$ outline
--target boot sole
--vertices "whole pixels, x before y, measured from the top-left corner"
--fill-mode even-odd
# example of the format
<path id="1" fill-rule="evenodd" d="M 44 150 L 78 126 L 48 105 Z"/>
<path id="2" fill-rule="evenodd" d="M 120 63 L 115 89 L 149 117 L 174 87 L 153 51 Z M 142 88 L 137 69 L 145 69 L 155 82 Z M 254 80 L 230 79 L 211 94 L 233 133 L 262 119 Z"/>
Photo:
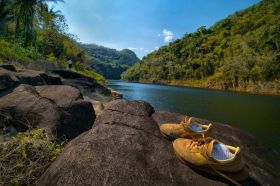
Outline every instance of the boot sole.
<path id="1" fill-rule="evenodd" d="M 249 175 L 249 168 L 246 166 L 244 166 L 240 171 L 234 172 L 228 172 L 218 171 L 221 173 L 234 180 L 239 181 L 243 181 L 247 179 Z M 174 149 L 174 152 L 177 158 L 184 164 L 190 167 L 207 173 L 221 178 L 225 178 L 224 177 L 217 173 L 210 167 L 203 167 L 194 165 L 188 162 L 178 155 Z"/>

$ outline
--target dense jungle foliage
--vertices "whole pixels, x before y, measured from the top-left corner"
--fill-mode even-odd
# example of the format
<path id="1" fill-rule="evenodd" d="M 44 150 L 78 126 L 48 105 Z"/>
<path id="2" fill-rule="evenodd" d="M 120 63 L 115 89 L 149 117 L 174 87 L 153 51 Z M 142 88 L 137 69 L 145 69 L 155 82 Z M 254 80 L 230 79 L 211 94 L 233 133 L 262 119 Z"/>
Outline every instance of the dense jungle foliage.
<path id="1" fill-rule="evenodd" d="M 67 66 L 66 61 L 70 58 L 74 63 L 74 70 L 97 79 L 100 83 L 106 81 L 101 75 L 96 73 L 91 70 L 90 65 L 91 58 L 79 45 L 75 40 L 75 36 L 67 33 L 68 27 L 65 18 L 60 12 L 49 6 L 48 2 L 62 2 L 62 0 L 0 0 L 0 63 L 14 63 L 25 66 L 29 68 L 38 68 L 41 70 L 49 70 L 55 68 L 66 68 Z"/>
<path id="2" fill-rule="evenodd" d="M 280 93 L 280 19 L 280 0 L 264 0 L 259 3 L 247 9 L 237 12 L 209 28 L 202 26 L 196 32 L 187 34 L 181 39 L 179 39 L 149 54 L 122 75 L 124 80 L 152 83 L 160 83 L 178 85 L 238 90 L 268 93 Z"/>

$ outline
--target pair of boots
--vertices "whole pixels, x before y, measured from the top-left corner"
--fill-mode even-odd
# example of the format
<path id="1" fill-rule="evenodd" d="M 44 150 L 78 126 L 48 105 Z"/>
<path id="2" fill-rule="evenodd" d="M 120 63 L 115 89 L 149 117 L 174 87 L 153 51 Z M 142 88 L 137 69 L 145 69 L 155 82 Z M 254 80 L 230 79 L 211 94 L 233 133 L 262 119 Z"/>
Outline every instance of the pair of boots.
<path id="1" fill-rule="evenodd" d="M 236 185 L 241 185 L 236 181 L 241 181 L 245 180 L 248 176 L 249 170 L 242 159 L 240 153 L 240 148 L 226 145 L 217 140 L 210 137 L 205 138 L 205 134 L 208 132 L 212 125 L 211 123 L 205 125 L 201 124 L 197 119 L 185 117 L 180 124 L 165 124 L 161 125 L 160 130 L 162 135 L 166 138 L 170 140 L 175 140 L 173 143 L 173 147 L 175 154 L 181 162 L 189 166 L 211 174 L 217 176 L 225 178 Z"/>

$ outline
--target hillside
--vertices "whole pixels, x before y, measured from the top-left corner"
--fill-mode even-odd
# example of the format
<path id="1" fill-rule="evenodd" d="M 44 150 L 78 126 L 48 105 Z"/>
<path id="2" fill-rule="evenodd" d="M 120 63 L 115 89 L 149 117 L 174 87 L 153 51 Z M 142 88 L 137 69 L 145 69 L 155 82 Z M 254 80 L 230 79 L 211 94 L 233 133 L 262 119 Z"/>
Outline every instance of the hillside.
<path id="1" fill-rule="evenodd" d="M 91 65 L 92 69 L 93 69 L 104 76 L 105 78 L 110 79 L 120 79 L 121 77 L 122 72 L 126 71 L 128 68 L 134 64 L 139 61 L 139 60 L 134 52 L 130 50 L 126 49 L 120 51 L 93 44 L 81 44 L 81 47 L 87 51 L 93 58 L 91 61 Z"/>
<path id="2" fill-rule="evenodd" d="M 175 41 L 146 56 L 138 63 L 125 72 L 122 77 L 124 80 L 151 83 L 157 83 L 219 89 L 239 90 L 253 92 L 280 94 L 280 15 L 280 0 L 265 0 L 247 9 L 237 12 L 209 28 L 202 26 L 196 32 L 187 34 L 181 39 Z"/>

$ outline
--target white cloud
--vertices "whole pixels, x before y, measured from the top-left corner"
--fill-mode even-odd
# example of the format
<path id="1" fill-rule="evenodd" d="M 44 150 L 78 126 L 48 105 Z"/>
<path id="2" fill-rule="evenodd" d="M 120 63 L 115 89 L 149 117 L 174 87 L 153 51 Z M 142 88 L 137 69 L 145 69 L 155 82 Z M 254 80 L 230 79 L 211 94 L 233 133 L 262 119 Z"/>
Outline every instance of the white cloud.
<path id="1" fill-rule="evenodd" d="M 154 49 L 154 50 L 158 50 L 159 48 L 157 45 Z"/>
<path id="2" fill-rule="evenodd" d="M 162 37 L 161 36 L 160 32 L 159 34 L 157 34 L 158 37 Z"/>
<path id="3" fill-rule="evenodd" d="M 174 36 L 173 32 L 166 29 L 164 29 L 163 32 L 164 40 L 165 42 L 169 42 L 173 40 L 173 36 Z"/>
<path id="4" fill-rule="evenodd" d="M 130 47 L 127 49 L 134 51 L 138 50 L 136 49 L 138 48 Z"/>

